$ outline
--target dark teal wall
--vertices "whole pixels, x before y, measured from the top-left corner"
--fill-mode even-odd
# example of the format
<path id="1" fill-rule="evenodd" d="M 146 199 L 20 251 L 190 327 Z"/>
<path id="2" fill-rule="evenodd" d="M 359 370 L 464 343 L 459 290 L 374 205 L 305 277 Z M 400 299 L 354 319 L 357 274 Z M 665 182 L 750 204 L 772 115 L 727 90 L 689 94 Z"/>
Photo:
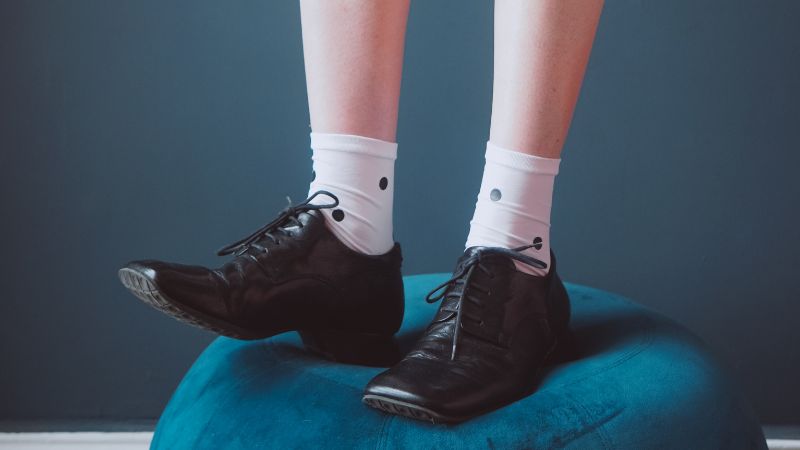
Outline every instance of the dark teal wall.
<path id="1" fill-rule="evenodd" d="M 309 180 L 308 122 L 297 2 L 255 1 L 4 1 L 0 4 L 0 238 L 4 264 L 0 276 L 0 420 L 137 419 L 156 417 L 182 374 L 211 336 L 174 322 L 140 303 L 117 283 L 116 269 L 128 259 L 153 258 L 209 264 L 219 263 L 213 251 L 274 217 L 288 195 L 301 200 Z M 619 292 L 678 319 L 705 338 L 734 369 L 765 423 L 799 423 L 800 331 L 796 325 L 800 310 L 798 204 L 800 193 L 800 1 L 689 1 L 649 2 L 626 0 L 607 2 L 556 188 L 553 238 L 566 279 Z M 412 5 L 400 121 L 395 234 L 405 247 L 407 273 L 449 270 L 462 247 L 479 185 L 491 111 L 491 2 L 417 1 Z"/>

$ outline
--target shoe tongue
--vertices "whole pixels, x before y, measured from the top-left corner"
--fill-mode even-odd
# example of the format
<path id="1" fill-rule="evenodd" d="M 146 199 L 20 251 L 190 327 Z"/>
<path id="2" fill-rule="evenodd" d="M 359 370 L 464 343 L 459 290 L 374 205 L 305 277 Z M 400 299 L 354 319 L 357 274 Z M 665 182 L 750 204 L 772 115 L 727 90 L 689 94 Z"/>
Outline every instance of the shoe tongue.
<path id="1" fill-rule="evenodd" d="M 473 247 L 466 248 L 460 260 L 468 257 L 471 256 L 481 250 L 487 248 L 486 246 L 471 246 Z"/>
<path id="2" fill-rule="evenodd" d="M 297 217 L 301 222 L 305 225 L 311 222 L 318 221 L 323 221 L 324 223 L 325 217 L 321 210 L 310 210 L 308 211 L 304 211 L 299 213 Z"/>
<path id="3" fill-rule="evenodd" d="M 476 253 L 477 253 L 479 249 L 486 248 L 481 246 L 474 246 L 466 249 L 462 255 L 458 259 L 454 268 L 454 272 L 459 270 L 462 266 L 464 262 Z"/>
<path id="4" fill-rule="evenodd" d="M 311 226 L 321 221 L 324 221 L 323 214 L 317 210 L 311 210 L 309 211 L 300 211 L 295 217 L 296 221 L 289 217 L 280 224 L 274 231 L 273 234 L 285 234 L 291 236 L 297 235 L 300 228 Z"/>
<path id="5" fill-rule="evenodd" d="M 299 228 L 300 226 L 297 222 L 303 223 L 302 217 L 301 217 L 304 213 L 301 212 L 294 216 L 287 217 L 278 227 L 280 229 L 289 230 L 293 230 Z"/>
<path id="6" fill-rule="evenodd" d="M 299 212 L 296 216 L 296 221 L 289 217 L 288 217 L 270 231 L 270 234 L 274 236 L 293 236 L 297 234 L 301 226 L 305 227 L 311 222 L 319 219 L 316 219 L 322 215 L 317 211 L 310 211 L 308 212 Z M 261 243 L 271 240 L 265 235 L 260 237 L 256 242 Z"/>
<path id="7" fill-rule="evenodd" d="M 505 268 L 505 267 L 512 268 L 514 265 L 513 260 L 507 256 L 495 253 L 486 254 L 486 253 L 481 256 L 481 260 L 483 264 L 498 265 Z M 455 270 L 458 270 L 466 260 L 480 251 L 492 247 L 482 246 L 473 246 L 466 249 L 461 257 L 458 259 Z"/>

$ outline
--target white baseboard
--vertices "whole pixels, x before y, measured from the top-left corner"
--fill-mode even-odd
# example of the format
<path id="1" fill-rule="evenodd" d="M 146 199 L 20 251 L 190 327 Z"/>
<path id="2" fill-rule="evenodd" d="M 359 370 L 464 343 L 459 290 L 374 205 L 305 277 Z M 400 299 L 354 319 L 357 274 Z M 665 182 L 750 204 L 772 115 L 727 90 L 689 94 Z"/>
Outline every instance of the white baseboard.
<path id="1" fill-rule="evenodd" d="M 767 439 L 767 443 L 770 450 L 800 450 L 800 439 Z"/>
<path id="2" fill-rule="evenodd" d="M 0 450 L 147 450 L 153 435 L 152 432 L 49 432 L 45 433 L 0 433 Z M 800 450 L 800 439 L 767 439 L 767 443 L 770 450 Z"/>
<path id="3" fill-rule="evenodd" d="M 29 433 L 0 433 L 0 450 L 148 450 L 153 434 L 152 432 L 57 432 Z"/>

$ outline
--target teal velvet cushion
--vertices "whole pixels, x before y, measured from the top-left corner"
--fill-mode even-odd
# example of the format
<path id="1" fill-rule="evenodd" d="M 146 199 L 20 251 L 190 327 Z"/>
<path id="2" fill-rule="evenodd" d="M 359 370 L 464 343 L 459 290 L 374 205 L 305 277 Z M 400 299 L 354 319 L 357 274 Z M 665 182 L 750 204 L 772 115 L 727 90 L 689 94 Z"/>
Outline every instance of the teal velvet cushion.
<path id="1" fill-rule="evenodd" d="M 245 342 L 221 337 L 212 343 L 187 373 L 159 420 L 151 447 L 161 449 L 344 448 L 498 448 L 646 449 L 650 448 L 705 449 L 766 448 L 760 426 L 722 368 L 691 333 L 668 319 L 614 294 L 576 285 L 567 285 L 573 304 L 573 326 L 577 356 L 548 370 L 537 393 L 504 408 L 456 426 L 436 425 L 381 413 L 360 403 L 363 386 L 382 369 L 339 364 L 321 359 L 304 350 L 295 332 L 261 341 Z M 450 274 L 432 274 L 405 277 L 407 311 L 400 338 L 407 347 L 424 328 L 438 307 L 422 300 L 426 293 Z"/>

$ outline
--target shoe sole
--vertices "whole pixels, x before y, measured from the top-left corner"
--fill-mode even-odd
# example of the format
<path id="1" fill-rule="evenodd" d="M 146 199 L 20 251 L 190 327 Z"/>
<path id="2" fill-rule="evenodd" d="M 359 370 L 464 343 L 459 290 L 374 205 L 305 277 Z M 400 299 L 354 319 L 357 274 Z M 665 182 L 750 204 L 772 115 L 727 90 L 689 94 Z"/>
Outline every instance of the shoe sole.
<path id="1" fill-rule="evenodd" d="M 390 398 L 372 394 L 363 395 L 362 402 L 371 407 L 385 412 L 390 414 L 402 416 L 417 420 L 426 421 L 433 423 L 455 423 L 462 422 L 472 417 L 454 417 L 443 415 L 424 407 L 414 404 Z"/>
<path id="2" fill-rule="evenodd" d="M 160 290 L 155 281 L 145 274 L 129 267 L 118 270 L 118 275 L 123 285 L 138 298 L 148 305 L 184 323 L 228 337 L 245 340 L 253 340 L 262 338 L 262 336 L 255 336 L 231 324 L 220 321 L 171 299 Z"/>

